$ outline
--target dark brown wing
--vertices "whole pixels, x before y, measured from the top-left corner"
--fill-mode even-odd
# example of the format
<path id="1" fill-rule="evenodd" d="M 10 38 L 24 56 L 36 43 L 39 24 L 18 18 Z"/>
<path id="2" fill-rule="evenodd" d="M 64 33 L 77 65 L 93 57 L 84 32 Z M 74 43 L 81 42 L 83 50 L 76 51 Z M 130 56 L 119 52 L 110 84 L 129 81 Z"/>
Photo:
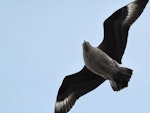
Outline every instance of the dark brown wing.
<path id="1" fill-rule="evenodd" d="M 121 60 L 124 53 L 127 41 L 128 31 L 130 27 L 141 14 L 143 11 L 148 1 L 149 0 L 135 0 L 135 1 L 122 8 L 118 10 L 114 13 L 107 19 L 105 20 L 104 25 L 104 37 L 103 42 L 99 45 L 98 49 L 99 48 L 105 51 L 110 57 L 114 59 L 118 62 L 121 63 Z"/>
<path id="2" fill-rule="evenodd" d="M 85 67 L 81 70 L 81 71 L 75 74 L 71 75 L 65 77 L 62 84 L 60 88 L 57 96 L 57 100 L 55 106 L 55 113 L 67 113 L 72 107 L 77 99 L 81 96 L 89 92 L 97 87 L 106 80 L 104 80 L 104 79 L 99 76 L 98 76 L 90 71 Z"/>

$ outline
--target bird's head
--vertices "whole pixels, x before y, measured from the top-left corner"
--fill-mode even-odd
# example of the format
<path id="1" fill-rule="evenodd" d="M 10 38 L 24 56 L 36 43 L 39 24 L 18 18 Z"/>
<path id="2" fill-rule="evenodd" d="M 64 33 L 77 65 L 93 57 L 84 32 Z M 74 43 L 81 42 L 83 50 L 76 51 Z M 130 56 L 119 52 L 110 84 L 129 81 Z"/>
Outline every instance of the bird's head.
<path id="1" fill-rule="evenodd" d="M 91 47 L 90 43 L 86 41 L 84 41 L 82 45 L 83 46 L 83 50 L 86 54 L 87 53 L 90 51 L 90 47 Z"/>

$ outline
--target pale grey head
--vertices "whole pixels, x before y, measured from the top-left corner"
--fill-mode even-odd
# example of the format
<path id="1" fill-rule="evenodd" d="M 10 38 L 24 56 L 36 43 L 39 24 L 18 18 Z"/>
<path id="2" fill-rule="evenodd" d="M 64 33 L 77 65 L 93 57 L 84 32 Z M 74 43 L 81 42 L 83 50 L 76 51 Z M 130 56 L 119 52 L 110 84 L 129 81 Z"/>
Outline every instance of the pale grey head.
<path id="1" fill-rule="evenodd" d="M 91 46 L 89 42 L 84 41 L 84 43 L 82 45 L 84 52 L 88 53 L 90 48 L 88 47 Z"/>

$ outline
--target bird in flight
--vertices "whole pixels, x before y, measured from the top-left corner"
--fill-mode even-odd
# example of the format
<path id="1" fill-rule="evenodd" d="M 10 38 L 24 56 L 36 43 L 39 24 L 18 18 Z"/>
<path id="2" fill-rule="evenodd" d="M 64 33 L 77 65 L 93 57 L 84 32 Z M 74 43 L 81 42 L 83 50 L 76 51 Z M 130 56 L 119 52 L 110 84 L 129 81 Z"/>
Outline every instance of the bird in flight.
<path id="1" fill-rule="evenodd" d="M 117 66 L 121 64 L 121 60 L 125 50 L 127 42 L 128 32 L 130 27 L 142 13 L 145 7 L 148 2 L 148 0 L 136 0 L 121 8 L 115 12 L 108 18 L 105 20 L 103 25 L 104 29 L 104 38 L 101 44 L 96 48 L 92 47 L 88 42 L 84 42 L 83 45 L 83 57 L 85 62 L 85 66 L 78 72 L 74 74 L 66 76 L 63 81 L 59 89 L 55 105 L 55 113 L 67 113 L 72 107 L 75 103 L 78 98 L 84 95 L 93 90 L 103 83 L 106 79 L 110 80 L 111 85 L 113 90 L 115 91 L 119 91 L 123 88 L 128 86 L 128 82 L 132 74 L 132 70 L 127 68 Z M 90 56 L 89 58 L 88 55 L 84 55 L 84 52 L 89 51 L 90 51 L 90 48 L 95 48 L 93 49 L 99 52 L 93 54 L 104 56 L 102 55 L 106 56 L 101 58 L 107 61 L 105 61 L 101 62 L 104 64 L 99 64 L 101 65 L 95 63 L 96 61 L 91 62 L 89 63 L 94 63 L 93 66 L 97 68 L 98 66 L 98 69 L 92 69 L 92 66 L 89 66 L 88 62 L 91 57 L 91 60 L 95 59 L 95 57 L 93 58 Z M 110 63 L 110 65 L 116 65 L 112 67 L 115 70 L 119 69 L 122 72 L 120 73 L 126 76 L 122 79 L 119 75 L 121 74 L 117 74 L 118 76 L 113 77 L 114 73 L 118 72 L 121 72 L 120 71 L 112 71 L 111 67 L 112 66 L 108 66 L 109 64 Z M 109 68 L 107 70 L 111 72 L 109 72 L 103 70 L 107 68 Z M 120 68 L 114 68 L 115 66 Z M 107 58 L 105 59 L 105 57 L 109 57 Z"/>

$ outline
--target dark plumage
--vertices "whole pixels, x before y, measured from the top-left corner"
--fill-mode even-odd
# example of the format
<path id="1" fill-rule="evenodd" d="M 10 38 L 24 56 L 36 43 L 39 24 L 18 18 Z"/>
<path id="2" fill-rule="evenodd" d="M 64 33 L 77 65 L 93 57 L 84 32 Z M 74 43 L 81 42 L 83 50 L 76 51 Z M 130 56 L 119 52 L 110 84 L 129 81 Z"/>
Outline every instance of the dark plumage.
<path id="1" fill-rule="evenodd" d="M 105 20 L 104 25 L 104 38 L 102 42 L 102 43 L 97 47 L 103 51 L 113 59 L 119 63 L 121 63 L 121 60 L 124 53 L 127 41 L 128 33 L 128 31 L 130 27 L 141 14 L 143 11 L 148 1 L 149 0 L 135 0 L 135 1 L 125 6 L 118 10 Z M 104 82 L 106 80 L 101 77 L 97 75 L 90 71 L 84 66 L 82 70 L 77 73 L 70 75 L 65 77 L 62 84 L 59 89 L 55 106 L 55 113 L 67 113 L 72 107 L 78 98 L 94 89 Z"/>

